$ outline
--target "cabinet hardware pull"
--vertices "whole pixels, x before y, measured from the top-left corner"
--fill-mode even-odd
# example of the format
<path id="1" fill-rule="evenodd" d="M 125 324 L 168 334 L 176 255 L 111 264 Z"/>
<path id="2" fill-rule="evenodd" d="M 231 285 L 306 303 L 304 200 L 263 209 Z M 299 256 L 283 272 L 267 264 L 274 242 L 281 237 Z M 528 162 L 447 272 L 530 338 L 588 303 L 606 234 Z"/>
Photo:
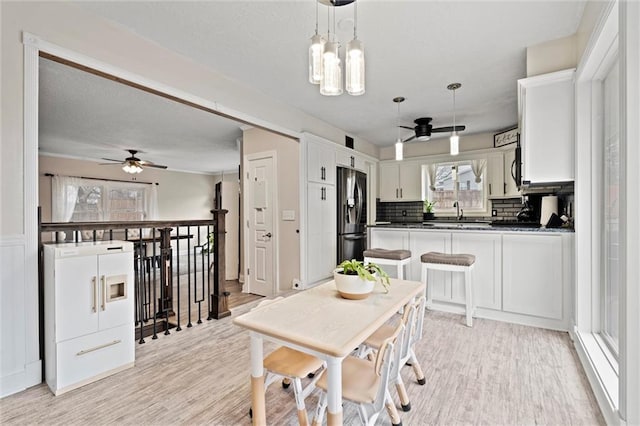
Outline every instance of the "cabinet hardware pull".
<path id="1" fill-rule="evenodd" d="M 489 194 L 492 195 L 492 185 L 493 184 L 489 183 Z"/>
<path id="2" fill-rule="evenodd" d="M 79 356 L 98 350 L 111 346 L 121 343 L 121 340 L 114 340 L 114 341 L 107 343 L 88 349 L 79 351 L 76 355 Z"/>
<path id="3" fill-rule="evenodd" d="M 399 198 L 399 191 L 397 187 L 396 190 L 396 198 Z"/>
<path id="4" fill-rule="evenodd" d="M 107 293 L 106 276 L 102 274 L 101 279 L 102 289 L 102 293 L 101 310 L 105 312 L 106 304 L 106 295 Z"/>
<path id="5" fill-rule="evenodd" d="M 503 191 L 505 195 L 507 192 L 507 185 L 508 184 L 504 183 L 504 191 Z"/>
<path id="6" fill-rule="evenodd" d="M 95 275 L 92 279 L 93 297 L 92 312 L 97 312 L 97 303 L 98 305 L 97 298 L 98 293 L 97 282 L 97 278 Z"/>
<path id="7" fill-rule="evenodd" d="M 113 250 L 117 250 L 122 251 L 123 249 L 123 247 L 122 246 L 119 246 L 115 247 L 107 247 L 107 249 L 108 251 Z"/>
<path id="8" fill-rule="evenodd" d="M 401 187 L 400 190 L 400 198 L 403 198 L 403 191 L 402 193 L 403 189 Z"/>

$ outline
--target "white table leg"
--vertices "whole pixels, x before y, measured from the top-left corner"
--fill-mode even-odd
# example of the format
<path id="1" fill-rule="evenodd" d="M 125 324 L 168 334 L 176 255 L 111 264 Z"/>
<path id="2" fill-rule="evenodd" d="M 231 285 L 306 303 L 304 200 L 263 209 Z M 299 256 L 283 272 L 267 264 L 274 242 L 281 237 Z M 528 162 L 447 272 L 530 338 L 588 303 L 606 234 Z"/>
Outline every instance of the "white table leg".
<path id="1" fill-rule="evenodd" d="M 327 422 L 328 426 L 337 426 L 343 424 L 342 401 L 342 358 L 335 358 L 333 357 L 328 359 L 327 364 Z"/>
<path id="2" fill-rule="evenodd" d="M 263 356 L 263 338 L 258 334 L 251 332 L 250 335 L 251 339 L 250 344 L 251 366 L 251 379 L 252 401 L 252 419 L 253 425 L 266 425 L 265 400 Z"/>

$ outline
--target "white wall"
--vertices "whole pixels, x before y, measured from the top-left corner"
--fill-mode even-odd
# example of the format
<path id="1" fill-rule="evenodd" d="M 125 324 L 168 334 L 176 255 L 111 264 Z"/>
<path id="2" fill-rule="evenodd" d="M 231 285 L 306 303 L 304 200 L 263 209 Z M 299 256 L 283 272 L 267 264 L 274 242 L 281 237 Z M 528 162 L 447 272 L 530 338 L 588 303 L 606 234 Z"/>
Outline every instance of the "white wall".
<path id="1" fill-rule="evenodd" d="M 292 289 L 292 280 L 300 277 L 300 236 L 298 232 L 300 226 L 299 167 L 300 146 L 298 141 L 259 129 L 244 130 L 243 141 L 243 156 L 264 151 L 277 151 L 277 177 L 278 211 L 273 218 L 278 221 L 279 271 L 278 291 L 283 291 Z M 295 214 L 295 221 L 285 221 L 281 219 L 283 210 L 293 210 Z"/>
<path id="2" fill-rule="evenodd" d="M 0 310 L 3 314 L 14 311 L 10 323 L 4 322 L 0 339 L 0 396 L 18 391 L 40 382 L 38 337 L 37 275 L 33 269 L 37 259 L 37 250 L 34 245 L 35 227 L 31 218 L 35 210 L 29 194 L 37 194 L 36 157 L 25 156 L 24 86 L 24 47 L 22 43 L 22 31 L 32 33 L 45 41 L 178 90 L 191 94 L 228 110 L 240 111 L 264 125 L 275 126 L 293 133 L 306 130 L 333 140 L 343 140 L 346 132 L 338 129 L 209 69 L 105 20 L 71 3 L 55 2 L 4 2 L 0 3 L 0 68 L 0 85 L 2 92 L 0 107 L 0 177 L 0 246 L 2 253 L 0 292 Z M 356 147 L 363 152 L 377 154 L 377 148 L 362 140 L 356 139 Z M 28 216 L 30 229 L 26 229 L 25 220 Z M 22 267 L 24 275 L 18 274 Z M 17 269 L 8 266 L 19 265 Z"/>
<path id="3" fill-rule="evenodd" d="M 527 48 L 527 57 L 526 61 L 527 71 L 527 77 L 539 75 L 567 69 L 575 68 L 577 64 L 577 37 L 575 34 L 570 36 L 538 44 Z"/>

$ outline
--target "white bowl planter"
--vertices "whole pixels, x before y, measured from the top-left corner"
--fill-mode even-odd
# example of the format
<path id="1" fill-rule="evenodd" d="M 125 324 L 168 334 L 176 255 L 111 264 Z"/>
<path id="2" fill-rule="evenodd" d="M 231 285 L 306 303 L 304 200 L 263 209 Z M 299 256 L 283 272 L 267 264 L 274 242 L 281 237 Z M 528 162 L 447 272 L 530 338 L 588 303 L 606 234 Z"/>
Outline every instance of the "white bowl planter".
<path id="1" fill-rule="evenodd" d="M 343 298 L 355 300 L 364 299 L 372 292 L 375 284 L 375 281 L 364 280 L 357 275 L 348 275 L 341 273 L 342 269 L 336 269 L 333 273 L 336 286 L 338 292 Z"/>

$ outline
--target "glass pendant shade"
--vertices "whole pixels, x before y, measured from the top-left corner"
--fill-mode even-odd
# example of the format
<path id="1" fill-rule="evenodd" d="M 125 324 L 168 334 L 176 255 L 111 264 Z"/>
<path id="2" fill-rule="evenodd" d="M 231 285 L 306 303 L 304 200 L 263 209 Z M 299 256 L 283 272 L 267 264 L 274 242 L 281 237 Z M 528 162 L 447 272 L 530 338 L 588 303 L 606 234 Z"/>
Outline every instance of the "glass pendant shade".
<path id="1" fill-rule="evenodd" d="M 311 39 L 311 44 L 309 50 L 309 82 L 313 84 L 321 84 L 323 73 L 322 75 L 323 69 L 322 65 L 324 49 L 326 41 L 321 35 L 315 34 Z"/>
<path id="2" fill-rule="evenodd" d="M 335 42 L 326 42 L 322 62 L 323 68 L 322 79 L 320 85 L 320 94 L 327 96 L 336 96 L 343 93 L 342 80 L 341 61 L 339 57 L 339 43 Z"/>
<path id="3" fill-rule="evenodd" d="M 354 39 L 347 44 L 346 61 L 346 89 L 349 94 L 355 96 L 365 94 L 365 63 L 363 43 L 360 40 Z"/>
<path id="4" fill-rule="evenodd" d="M 143 169 L 137 164 L 132 162 L 128 162 L 121 168 L 127 173 L 132 174 L 136 174 L 142 172 Z"/>
<path id="5" fill-rule="evenodd" d="M 450 155 L 458 155 L 459 153 L 459 137 L 455 131 L 454 131 L 451 137 L 450 138 Z"/>
<path id="6" fill-rule="evenodd" d="M 395 145 L 395 160 L 399 161 L 403 160 L 403 144 L 401 140 L 399 139 L 398 139 Z"/>

